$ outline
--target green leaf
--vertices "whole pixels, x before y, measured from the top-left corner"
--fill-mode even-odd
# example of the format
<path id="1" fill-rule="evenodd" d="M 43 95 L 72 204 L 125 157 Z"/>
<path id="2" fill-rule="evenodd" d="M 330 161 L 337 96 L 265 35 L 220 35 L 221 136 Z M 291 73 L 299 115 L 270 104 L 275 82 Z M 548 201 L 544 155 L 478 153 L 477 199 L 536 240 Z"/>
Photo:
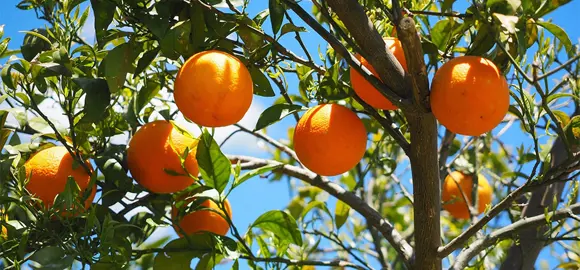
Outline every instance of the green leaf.
<path id="1" fill-rule="evenodd" d="M 194 44 L 190 43 L 191 24 L 189 20 L 183 21 L 176 24 L 170 29 L 160 43 L 161 50 L 164 55 L 171 59 L 175 60 L 181 56 L 187 59 L 194 51 Z"/>
<path id="2" fill-rule="evenodd" d="M 240 176 L 234 183 L 234 187 L 236 187 L 240 185 L 244 182 L 254 177 L 274 170 L 280 168 L 284 166 L 284 164 L 271 164 L 273 165 L 269 165 L 256 169 L 252 170 Z"/>
<path id="3" fill-rule="evenodd" d="M 101 48 L 105 45 L 102 41 L 107 29 L 111 23 L 113 19 L 115 12 L 116 7 L 114 1 L 91 0 L 91 6 L 93 10 L 94 18 L 94 23 L 95 31 L 98 43 Z"/>
<path id="4" fill-rule="evenodd" d="M 284 18 L 285 11 L 285 7 L 283 3 L 282 4 L 280 0 L 269 0 L 270 21 L 271 21 L 272 26 L 272 30 L 275 36 L 278 33 L 282 25 Z"/>
<path id="5" fill-rule="evenodd" d="M 191 261 L 195 258 L 199 258 L 205 254 L 212 251 L 213 245 L 210 244 L 211 239 L 204 234 L 197 235 L 193 235 L 189 237 L 194 244 L 190 246 L 187 238 L 179 238 L 170 242 L 165 245 L 164 249 L 183 250 L 178 252 L 160 252 L 155 256 L 153 269 L 174 270 L 191 269 L 190 267 Z"/>
<path id="6" fill-rule="evenodd" d="M 30 127 L 31 128 L 37 132 L 42 133 L 48 132 L 52 131 L 52 130 L 46 121 L 41 117 L 34 117 L 28 120 L 28 124 Z"/>
<path id="7" fill-rule="evenodd" d="M 124 43 L 109 51 L 104 60 L 105 62 L 105 75 L 109 90 L 112 93 L 116 93 L 121 90 L 125 83 L 126 79 L 126 75 L 133 70 L 133 65 L 132 65 L 136 55 L 130 43 Z"/>
<path id="8" fill-rule="evenodd" d="M 144 107 L 145 105 L 149 103 L 150 100 L 158 94 L 161 89 L 161 84 L 158 83 L 150 79 L 151 80 L 147 80 L 146 85 L 139 90 L 135 104 L 135 114 L 138 115 Z"/>
<path id="9" fill-rule="evenodd" d="M 8 39 L 5 39 L 1 41 L 0 42 L 0 58 L 2 58 L 4 54 L 7 50 L 9 41 L 10 41 L 10 38 L 6 38 Z"/>
<path id="10" fill-rule="evenodd" d="M 559 26 L 550 22 L 540 21 L 536 21 L 536 23 L 544 28 L 554 35 L 564 46 L 566 50 L 569 55 L 573 53 L 574 49 L 571 41 L 567 33 Z"/>
<path id="11" fill-rule="evenodd" d="M 299 111 L 307 109 L 302 106 L 291 104 L 282 103 L 280 104 L 275 104 L 263 111 L 258 120 L 255 127 L 254 131 L 260 130 L 279 121 L 287 116 Z"/>
<path id="12" fill-rule="evenodd" d="M 239 37 L 243 40 L 244 44 L 250 51 L 254 51 L 255 49 L 259 48 L 263 45 L 263 41 L 264 41 L 262 36 L 254 32 L 253 28 L 254 29 L 261 31 L 258 25 L 252 20 L 246 17 L 240 20 L 240 24 L 238 28 L 238 33 Z"/>
<path id="13" fill-rule="evenodd" d="M 204 180 L 207 185 L 214 188 L 221 193 L 228 184 L 231 172 L 231 164 L 229 160 L 221 151 L 218 145 L 206 129 L 204 129 L 197 147 L 196 158 L 198 162 L 200 172 Z"/>
<path id="14" fill-rule="evenodd" d="M 345 203 L 340 200 L 338 200 L 336 205 L 335 214 L 335 221 L 337 229 L 337 230 L 341 228 L 344 224 L 348 218 L 350 210 L 351 209 L 349 205 Z"/>
<path id="15" fill-rule="evenodd" d="M 576 97 L 575 95 L 568 93 L 556 93 L 549 95 L 546 99 L 546 103 L 550 103 L 555 100 L 561 98 L 571 98 L 575 99 L 580 100 L 580 97 Z"/>
<path id="16" fill-rule="evenodd" d="M 517 29 L 516 25 L 519 19 L 517 16 L 513 16 L 505 15 L 498 13 L 494 13 L 493 16 L 501 23 L 502 27 L 506 29 L 509 33 L 513 34 L 516 33 Z"/>
<path id="17" fill-rule="evenodd" d="M 304 218 L 312 209 L 317 208 L 322 210 L 332 219 L 330 220 L 334 220 L 334 218 L 331 213 L 330 211 L 324 202 L 315 200 L 313 200 L 307 204 L 304 208 L 300 216 L 301 219 L 304 220 Z"/>
<path id="18" fill-rule="evenodd" d="M 263 214 L 254 221 L 250 228 L 259 228 L 265 231 L 270 232 L 280 239 L 280 241 L 287 243 L 293 243 L 300 246 L 302 245 L 302 237 L 295 219 L 289 214 L 283 211 L 277 210 L 272 210 Z"/>
<path id="19" fill-rule="evenodd" d="M 111 102 L 111 94 L 109 90 L 109 86 L 106 80 L 95 78 L 74 78 L 73 81 L 86 93 L 85 100 L 85 106 L 84 110 L 85 114 L 85 118 L 92 123 L 96 123 L 102 120 L 104 115 L 107 108 Z"/>
<path id="20" fill-rule="evenodd" d="M 566 134 L 567 139 L 570 143 L 570 145 L 575 146 L 576 146 L 580 145 L 580 115 L 575 115 L 577 116 L 572 117 L 569 122 L 564 129 L 564 133 Z"/>
<path id="21" fill-rule="evenodd" d="M 495 44 L 495 40 L 493 32 L 491 27 L 487 24 L 482 24 L 479 28 L 475 37 L 471 43 L 467 52 L 466 55 L 482 55 L 488 52 Z"/>
<path id="22" fill-rule="evenodd" d="M 195 268 L 195 270 L 211 270 L 215 269 L 215 266 L 219 264 L 224 258 L 224 256 L 220 254 L 219 254 L 210 253 L 205 255 L 200 259 Z"/>
<path id="23" fill-rule="evenodd" d="M 4 128 L 5 123 L 8 116 L 9 112 L 4 110 L 0 110 L 0 129 Z M 0 100 L 0 104 L 2 103 Z"/>
<path id="24" fill-rule="evenodd" d="M 161 49 L 157 47 L 144 53 L 142 57 L 139 60 L 136 68 L 134 72 L 134 77 L 139 75 L 149 67 L 152 62 L 158 54 L 160 50 Z"/>
<path id="25" fill-rule="evenodd" d="M 340 65 L 340 63 L 337 63 L 327 70 L 322 79 L 319 85 L 319 92 L 320 96 L 326 99 L 331 100 L 341 100 L 346 98 L 351 95 L 349 88 L 344 85 L 343 82 L 346 79 L 341 76 L 349 76 L 349 72 L 342 72 Z"/>
<path id="26" fill-rule="evenodd" d="M 6 63 L 3 67 L 1 72 L 0 75 L 3 82 L 9 89 L 15 90 L 16 88 L 11 74 L 12 66 L 13 65 L 7 64 Z"/>
<path id="27" fill-rule="evenodd" d="M 207 36 L 206 31 L 205 17 L 203 8 L 199 5 L 193 4 L 192 3 L 190 12 L 191 14 L 191 43 L 195 49 L 196 48 L 202 47 L 206 37 Z"/>
<path id="28" fill-rule="evenodd" d="M 159 39 L 163 39 L 165 36 L 170 27 L 168 18 L 164 16 L 157 14 L 159 15 L 151 15 L 145 16 L 141 19 L 145 25 L 154 36 Z"/>
<path id="29" fill-rule="evenodd" d="M 64 251 L 60 247 L 52 246 L 48 246 L 36 251 L 30 258 L 32 269 L 39 269 L 56 270 L 65 269 L 71 267 L 75 257 L 69 256 L 65 256 Z"/>
<path id="30" fill-rule="evenodd" d="M 208 0 L 207 2 L 211 4 L 212 6 L 220 8 L 229 8 L 229 6 L 227 2 L 227 0 Z M 244 2 L 244 0 L 229 0 L 230 4 L 234 7 L 238 7 L 243 6 Z"/>
<path id="31" fill-rule="evenodd" d="M 0 129 L 0 151 L 1 151 L 6 143 L 11 133 L 11 130 L 9 129 L 4 128 Z"/>
<path id="32" fill-rule="evenodd" d="M 486 4 L 489 10 L 489 13 L 499 13 L 507 15 L 511 15 L 515 14 L 515 13 L 521 5 L 521 0 L 487 0 Z"/>
<path id="33" fill-rule="evenodd" d="M 297 26 L 291 23 L 287 23 L 283 25 L 281 31 L 281 36 L 285 35 L 286 33 L 293 32 L 306 32 L 307 30 L 305 27 Z"/>
<path id="34" fill-rule="evenodd" d="M 436 23 L 433 27 L 432 32 L 432 42 L 436 45 L 439 50 L 445 50 L 447 45 L 451 40 L 454 33 L 454 29 L 458 28 L 462 25 L 455 20 L 449 19 L 444 19 L 446 20 L 441 20 Z"/>
<path id="35" fill-rule="evenodd" d="M 20 47 L 22 55 L 25 60 L 30 61 L 36 56 L 42 52 L 50 50 L 52 42 L 48 38 L 48 33 L 46 29 L 38 28 L 31 31 L 21 31 L 26 34 L 23 40 L 22 46 Z"/>
<path id="36" fill-rule="evenodd" d="M 570 122 L 570 118 L 567 113 L 564 112 L 559 110 L 552 110 L 552 112 L 555 116 L 559 122 L 558 124 L 562 127 L 565 127 Z"/>
<path id="37" fill-rule="evenodd" d="M 536 10 L 534 17 L 536 18 L 540 18 L 555 10 L 559 7 L 569 3 L 572 1 L 570 0 L 542 0 L 541 3 L 540 7 Z"/>
<path id="38" fill-rule="evenodd" d="M 251 75 L 254 86 L 254 94 L 261 96 L 267 97 L 271 97 L 275 96 L 275 94 L 270 83 L 270 82 L 263 72 L 258 68 L 256 67 L 251 67 L 250 66 L 249 71 Z"/>

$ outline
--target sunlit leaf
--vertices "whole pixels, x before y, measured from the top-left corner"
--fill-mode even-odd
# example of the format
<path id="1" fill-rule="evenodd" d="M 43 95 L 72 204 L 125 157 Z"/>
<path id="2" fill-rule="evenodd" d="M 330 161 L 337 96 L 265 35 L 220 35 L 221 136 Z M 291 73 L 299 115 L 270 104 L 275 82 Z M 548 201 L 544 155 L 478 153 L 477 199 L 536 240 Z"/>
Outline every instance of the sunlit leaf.
<path id="1" fill-rule="evenodd" d="M 272 210 L 263 214 L 254 221 L 250 227 L 251 228 L 259 228 L 265 231 L 269 231 L 278 237 L 281 241 L 289 243 L 293 243 L 297 245 L 302 245 L 302 236 L 298 228 L 296 221 L 292 216 L 287 213 L 283 211 L 277 210 Z"/>

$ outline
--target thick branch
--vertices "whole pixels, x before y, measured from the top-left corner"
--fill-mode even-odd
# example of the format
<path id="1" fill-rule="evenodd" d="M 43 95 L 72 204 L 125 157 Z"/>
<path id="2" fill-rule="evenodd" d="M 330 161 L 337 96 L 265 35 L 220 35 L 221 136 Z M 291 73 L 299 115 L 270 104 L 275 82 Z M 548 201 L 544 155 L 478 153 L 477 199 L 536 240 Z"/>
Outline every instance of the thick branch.
<path id="1" fill-rule="evenodd" d="M 327 0 L 328 4 L 344 24 L 363 52 L 368 57 L 367 61 L 373 66 L 382 80 L 401 97 L 407 97 L 406 91 L 407 87 L 404 77 L 405 73 L 401 65 L 392 53 L 387 49 L 384 41 L 372 22 L 368 17 L 359 2 L 355 0 Z"/>
<path id="2" fill-rule="evenodd" d="M 407 17 L 402 19 L 397 26 L 398 36 L 401 41 L 404 52 L 408 70 L 406 77 L 411 81 L 412 89 L 412 96 L 417 109 L 418 109 L 422 112 L 426 112 L 430 111 L 430 105 L 428 100 L 429 92 L 429 82 L 427 76 L 427 72 L 424 60 L 421 41 L 416 30 L 414 19 Z"/>
<path id="3" fill-rule="evenodd" d="M 497 243 L 501 240 L 512 237 L 516 233 L 529 228 L 533 229 L 546 224 L 546 215 L 542 214 L 522 219 L 512 224 L 495 231 L 482 239 L 479 239 L 470 244 L 468 248 L 461 252 L 450 269 L 464 269 L 472 258 L 487 247 Z M 551 222 L 557 221 L 571 217 L 575 214 L 580 213 L 580 203 L 578 203 L 570 206 L 570 207 L 553 212 L 548 213 Z M 522 268 L 525 269 L 534 269 L 533 268 Z M 511 268 L 514 269 L 521 269 L 519 268 Z"/>
<path id="4" fill-rule="evenodd" d="M 352 55 L 341 42 L 321 25 L 306 11 L 298 4 L 293 0 L 283 0 L 299 17 L 325 40 L 329 43 L 336 52 L 343 57 L 349 66 L 357 71 L 379 91 L 383 95 L 387 98 L 394 104 L 401 108 L 411 109 L 412 107 L 410 101 L 401 97 L 402 90 L 397 90 L 390 85 L 382 82 L 389 82 L 393 83 L 395 81 L 389 77 L 379 76 L 384 81 L 382 81 L 377 78 Z M 398 62 L 390 52 L 386 48 L 384 41 L 381 38 L 382 48 L 383 53 L 386 53 L 391 56 L 393 61 L 398 64 Z M 397 81 L 397 84 L 402 84 L 402 67 L 401 72 L 397 78 L 401 78 L 401 80 Z M 384 65 L 382 63 L 378 69 L 371 61 L 371 63 L 377 71 Z"/>
<path id="5" fill-rule="evenodd" d="M 294 166 L 288 165 L 283 165 L 279 170 L 287 175 L 301 180 L 309 184 L 320 188 L 340 200 L 346 203 L 366 219 L 368 224 L 377 229 L 387 240 L 390 243 L 400 256 L 404 258 L 407 263 L 410 261 L 412 254 L 412 248 L 401 236 L 388 221 L 383 218 L 378 212 L 353 193 L 346 190 L 339 185 L 319 176 L 311 171 Z M 235 156 L 231 155 L 227 157 L 234 163 L 240 161 L 242 169 L 254 169 L 269 165 L 282 164 L 276 161 L 244 156 Z"/>
<path id="6" fill-rule="evenodd" d="M 411 139 L 411 154 L 409 157 L 411 162 L 413 185 L 415 237 L 415 257 L 414 265 L 423 269 L 441 269 L 441 261 L 437 255 L 437 249 L 441 246 L 440 227 L 440 212 L 441 208 L 440 191 L 441 187 L 440 183 L 438 163 L 437 140 L 437 123 L 434 117 L 431 113 L 407 113 L 406 117 L 409 123 Z"/>

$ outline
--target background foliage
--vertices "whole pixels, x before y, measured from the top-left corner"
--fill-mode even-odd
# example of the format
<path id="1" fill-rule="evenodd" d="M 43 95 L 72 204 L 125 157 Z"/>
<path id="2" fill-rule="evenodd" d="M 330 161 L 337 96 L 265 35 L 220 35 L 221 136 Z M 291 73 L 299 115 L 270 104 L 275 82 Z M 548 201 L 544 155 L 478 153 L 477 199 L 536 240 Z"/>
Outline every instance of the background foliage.
<path id="1" fill-rule="evenodd" d="M 82 265 L 97 269 L 123 268 L 206 269 L 218 263 L 234 268 L 300 268 L 306 265 L 324 265 L 338 267 L 404 269 L 406 261 L 373 217 L 384 218 L 413 247 L 414 225 L 410 163 L 397 135 L 409 139 L 409 123 L 401 111 L 375 112 L 357 101 L 350 86 L 347 58 L 328 40 L 321 43 L 314 26 L 321 26 L 352 53 L 360 51 L 344 24 L 325 2 L 297 3 L 291 0 L 248 1 L 120 0 L 89 1 L 75 0 L 27 0 L 15 3 L 19 9 L 35 13 L 45 26 L 26 30 L 22 44 L 14 44 L 0 27 L 1 86 L 0 139 L 0 206 L 7 220 L 0 223 L 8 229 L 7 237 L 0 238 L 2 266 L 15 269 L 26 265 L 55 269 Z M 461 248 L 484 235 L 492 235 L 522 220 L 521 211 L 535 184 L 557 174 L 567 179 L 561 201 L 555 196 L 552 209 L 577 209 L 578 154 L 580 118 L 576 115 L 580 93 L 578 41 L 545 17 L 556 9 L 569 7 L 568 1 L 496 0 L 466 2 L 400 1 L 403 12 L 415 19 L 428 71 L 431 76 L 445 60 L 463 54 L 484 56 L 495 62 L 505 74 L 511 89 L 510 113 L 494 131 L 479 137 L 457 136 L 439 127 L 441 179 L 451 170 L 486 173 L 494 188 L 494 205 L 503 205 L 487 224 L 446 256 L 443 267 L 449 267 L 466 252 Z M 216 178 L 203 175 L 208 188 L 203 195 L 213 198 L 237 193 L 249 200 L 263 195 L 243 187 L 253 181 L 265 186 L 286 183 L 290 198 L 285 207 L 266 211 L 246 224 L 235 220 L 255 204 L 233 204 L 233 226 L 227 237 L 204 235 L 190 238 L 150 237 L 156 230 L 171 225 L 168 215 L 173 195 L 149 194 L 133 181 L 126 167 L 126 143 L 139 126 L 156 119 L 181 119 L 191 132 L 202 136 L 207 156 L 201 171 L 219 171 Z M 172 100 L 172 85 L 178 68 L 191 54 L 210 49 L 225 50 L 237 56 L 247 65 L 255 82 L 255 99 L 267 102 L 250 124 L 222 130 L 221 138 L 184 121 Z M 369 132 L 368 150 L 362 162 L 348 173 L 326 180 L 301 169 L 292 150 L 292 126 L 302 111 L 321 102 L 338 102 L 358 111 Z M 32 199 L 24 188 L 23 164 L 32 153 L 54 144 L 68 144 L 90 160 L 98 172 L 93 176 L 99 187 L 93 206 L 81 217 L 66 220 L 53 211 L 41 212 L 30 205 Z M 552 213 L 547 209 L 542 221 L 550 227 L 545 239 L 552 253 L 544 256 L 560 267 L 574 269 L 579 266 L 578 219 L 572 212 Z M 516 229 L 486 244 L 468 261 L 471 268 L 496 269 L 505 259 L 509 248 L 517 242 Z M 359 0 L 381 36 L 393 36 L 393 4 L 386 1 Z M 256 136 L 267 154 L 250 158 L 251 150 L 225 154 L 219 150 L 241 133 Z M 441 215 L 442 243 L 450 243 L 483 217 L 465 221 L 455 220 L 443 211 Z M 552 146 L 558 136 L 570 153 L 564 167 L 554 167 L 555 153 Z M 79 35 L 93 13 L 96 42 L 90 42 Z M 519 187 L 527 187 L 515 201 L 501 204 L 502 200 Z M 62 196 L 69 199 L 77 192 L 73 185 Z M 312 15 L 312 21 L 303 21 L 300 11 Z M 55 110 L 64 114 L 55 122 Z M 52 109 L 42 104 L 56 104 Z"/>

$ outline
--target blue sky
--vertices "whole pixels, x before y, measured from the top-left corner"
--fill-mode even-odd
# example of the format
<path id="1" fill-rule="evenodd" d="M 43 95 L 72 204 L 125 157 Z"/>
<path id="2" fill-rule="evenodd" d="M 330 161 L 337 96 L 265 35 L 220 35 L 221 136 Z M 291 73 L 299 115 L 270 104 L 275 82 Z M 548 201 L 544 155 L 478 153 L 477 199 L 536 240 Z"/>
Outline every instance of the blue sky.
<path id="1" fill-rule="evenodd" d="M 288 191 L 288 183 L 284 181 L 271 183 L 265 179 L 255 178 L 238 187 L 229 197 L 233 210 L 234 222 L 242 233 L 260 214 L 270 210 L 285 208 L 291 198 Z M 43 22 L 37 20 L 33 11 L 22 11 L 15 8 L 18 0 L 2 0 L 0 7 L 0 25 L 5 24 L 5 37 L 12 37 L 9 48 L 16 49 L 21 44 L 24 33 L 18 32 L 42 26 Z M 580 2 L 574 1 L 565 7 L 548 15 L 545 19 L 551 19 L 567 31 L 573 43 L 577 43 L 580 36 L 580 29 L 574 19 L 580 9 Z M 267 158 L 269 154 L 260 148 L 257 141 L 248 135 L 236 135 L 235 139 L 225 144 L 223 151 L 229 154 L 241 154 Z M 252 129 L 259 114 L 271 104 L 278 96 L 271 98 L 260 97 L 256 96 L 250 112 L 241 124 Z M 287 128 L 295 124 L 293 117 L 289 117 L 268 128 L 268 135 L 278 139 L 287 139 Z M 316 59 L 319 47 L 325 48 L 326 44 L 315 32 L 310 30 L 302 35 L 308 49 Z M 515 126 L 502 137 L 509 144 L 518 145 L 523 142 L 529 146 L 532 139 L 521 133 Z M 293 35 L 289 34 L 282 38 L 281 43 L 300 56 L 305 57 Z M 267 8 L 267 1 L 253 1 L 248 11 L 252 16 Z M 94 31 L 90 20 L 80 36 L 91 42 L 94 40 Z M 292 76 L 288 76 L 289 91 L 297 94 L 297 80 Z M 457 1 L 455 7 L 465 7 L 470 1 Z M 230 128 L 221 130 L 222 138 L 234 129 Z M 161 231 L 155 235 L 170 233 L 175 237 L 174 232 L 170 229 Z M 331 199 L 328 201 L 330 209 L 334 209 L 335 200 Z M 310 10 L 311 5 L 308 1 L 303 1 L 306 10 Z M 293 15 L 294 23 L 303 25 L 302 21 Z M 270 24 L 268 20 L 264 25 L 265 30 L 270 32 Z M 553 261 L 545 251 L 543 258 Z M 437 20 L 433 16 L 431 20 Z M 502 128 L 498 127 L 494 132 Z M 403 179 L 406 183 L 409 179 Z M 555 266 L 552 261 L 551 267 Z M 0 63 L 5 62 L 4 58 Z"/>

